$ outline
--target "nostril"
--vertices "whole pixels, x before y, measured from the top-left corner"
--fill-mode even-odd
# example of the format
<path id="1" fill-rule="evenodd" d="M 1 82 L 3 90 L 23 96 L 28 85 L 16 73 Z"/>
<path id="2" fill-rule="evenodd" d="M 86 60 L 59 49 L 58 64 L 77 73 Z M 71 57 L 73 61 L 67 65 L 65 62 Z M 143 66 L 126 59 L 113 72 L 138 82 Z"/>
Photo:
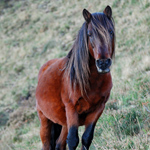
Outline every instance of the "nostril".
<path id="1" fill-rule="evenodd" d="M 99 67 L 100 66 L 103 64 L 103 61 L 99 59 L 100 60 L 96 60 L 97 63 Z"/>
<path id="2" fill-rule="evenodd" d="M 113 61 L 109 58 L 108 58 L 105 63 L 106 63 L 107 66 L 110 66 L 112 62 Z"/>
<path id="3" fill-rule="evenodd" d="M 109 60 L 107 59 L 105 63 L 107 66 L 109 64 Z"/>

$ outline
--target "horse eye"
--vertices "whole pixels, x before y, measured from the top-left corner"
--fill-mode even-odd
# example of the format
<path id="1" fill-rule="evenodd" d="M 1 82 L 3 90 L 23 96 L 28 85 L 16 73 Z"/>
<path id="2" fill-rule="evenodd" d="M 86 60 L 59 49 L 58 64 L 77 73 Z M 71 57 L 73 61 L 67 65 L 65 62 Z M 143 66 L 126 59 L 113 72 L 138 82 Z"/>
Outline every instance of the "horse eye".
<path id="1" fill-rule="evenodd" d="M 111 29 L 109 32 L 112 37 L 113 35 L 113 31 Z"/>
<path id="2" fill-rule="evenodd" d="M 92 32 L 90 31 L 88 31 L 87 34 L 89 37 L 92 36 Z"/>

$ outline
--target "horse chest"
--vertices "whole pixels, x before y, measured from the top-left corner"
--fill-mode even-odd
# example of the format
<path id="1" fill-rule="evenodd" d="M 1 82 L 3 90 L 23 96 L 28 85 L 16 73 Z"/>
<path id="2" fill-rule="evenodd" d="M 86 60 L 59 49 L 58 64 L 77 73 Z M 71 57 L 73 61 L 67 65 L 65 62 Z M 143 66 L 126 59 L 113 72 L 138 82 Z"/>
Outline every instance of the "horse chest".
<path id="1" fill-rule="evenodd" d="M 110 92 L 111 88 L 110 87 L 106 87 L 106 85 L 105 85 L 95 88 L 94 87 L 88 95 L 89 98 L 88 103 L 89 101 L 90 105 L 94 106 L 92 105 L 95 105 L 100 102 L 103 103 L 107 97 Z"/>
<path id="2" fill-rule="evenodd" d="M 90 90 L 87 93 L 87 98 L 83 98 L 83 97 L 78 98 L 77 102 L 75 106 L 76 110 L 77 110 L 78 114 L 86 113 L 90 113 L 90 112 L 94 111 L 94 110 L 97 106 L 99 104 L 106 103 L 109 97 L 112 86 L 112 82 L 106 84 L 105 82 L 102 83 L 98 82 L 100 83 L 96 83 L 98 84 L 94 86 L 92 85 Z"/>
<path id="3" fill-rule="evenodd" d="M 90 81 L 90 85 L 91 87 L 88 93 L 89 101 L 91 103 L 95 104 L 99 101 L 101 101 L 110 93 L 112 86 L 112 81 L 111 76 L 109 73 L 108 75 L 97 77 L 92 78 Z"/>
<path id="4" fill-rule="evenodd" d="M 76 110 L 79 113 L 77 114 L 88 113 L 94 111 L 98 104 L 106 103 L 109 97 L 110 92 L 111 88 L 111 86 L 107 87 L 109 86 L 106 87 L 106 85 L 101 86 L 96 88 L 92 87 L 94 88 L 92 89 L 88 92 L 87 98 L 80 97 L 77 101 L 75 106 Z"/>

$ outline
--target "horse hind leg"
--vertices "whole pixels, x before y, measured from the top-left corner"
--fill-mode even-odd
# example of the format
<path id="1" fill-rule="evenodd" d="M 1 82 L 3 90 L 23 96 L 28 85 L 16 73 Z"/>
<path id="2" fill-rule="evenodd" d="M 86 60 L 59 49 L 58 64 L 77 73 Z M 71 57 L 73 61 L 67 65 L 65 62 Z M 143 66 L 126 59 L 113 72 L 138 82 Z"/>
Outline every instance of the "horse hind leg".
<path id="1" fill-rule="evenodd" d="M 60 134 L 61 130 L 61 126 L 57 124 L 54 124 L 52 121 L 45 117 L 45 115 L 39 110 L 38 109 L 38 114 L 40 121 L 41 125 L 40 130 L 40 135 L 42 143 L 43 147 L 42 145 L 42 150 L 55 150 L 56 142 L 56 141 Z"/>
<path id="2" fill-rule="evenodd" d="M 50 146 L 51 150 L 55 150 L 56 144 L 57 139 L 59 138 L 62 128 L 62 126 L 58 124 L 53 123 L 51 129 L 51 135 Z"/>
<path id="3" fill-rule="evenodd" d="M 51 132 L 52 122 L 47 118 L 45 116 L 40 110 L 38 110 L 38 114 L 40 121 L 41 125 L 40 130 L 40 135 L 42 143 L 42 150 L 50 150 L 50 143 L 51 133 L 50 135 Z"/>
<path id="4" fill-rule="evenodd" d="M 61 132 L 61 133 L 56 143 L 56 149 L 54 150 L 66 150 L 66 141 L 68 133 L 68 130 L 67 126 L 63 126 Z"/>

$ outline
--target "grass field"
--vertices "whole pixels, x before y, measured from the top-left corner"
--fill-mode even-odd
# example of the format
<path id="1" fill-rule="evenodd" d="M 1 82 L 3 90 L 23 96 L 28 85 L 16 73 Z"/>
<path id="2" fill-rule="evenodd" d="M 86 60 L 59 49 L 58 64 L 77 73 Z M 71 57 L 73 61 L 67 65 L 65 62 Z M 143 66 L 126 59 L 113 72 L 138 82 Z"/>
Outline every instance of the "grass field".
<path id="1" fill-rule="evenodd" d="M 37 84 L 37 77 L 39 69 L 46 61 L 53 58 L 65 56 L 71 48 L 78 31 L 84 21 L 82 14 L 83 8 L 87 8 L 90 12 L 101 11 L 108 5 L 112 6 L 114 20 L 116 25 L 116 57 L 112 67 L 113 87 L 111 95 L 104 112 L 98 122 L 96 127 L 95 134 L 90 150 L 126 150 L 130 149 L 137 150 L 150 150 L 150 33 L 150 0 L 98 0 L 89 1 L 87 0 L 68 1 L 70 0 L 60 0 L 56 1 L 52 0 L 1 0 L 0 3 L 0 150 L 41 150 L 41 143 L 39 133 L 40 124 L 37 115 L 35 107 L 35 88 Z M 81 136 L 83 132 L 83 126 L 78 130 Z M 78 149 L 80 149 L 81 144 L 80 142 Z"/>

